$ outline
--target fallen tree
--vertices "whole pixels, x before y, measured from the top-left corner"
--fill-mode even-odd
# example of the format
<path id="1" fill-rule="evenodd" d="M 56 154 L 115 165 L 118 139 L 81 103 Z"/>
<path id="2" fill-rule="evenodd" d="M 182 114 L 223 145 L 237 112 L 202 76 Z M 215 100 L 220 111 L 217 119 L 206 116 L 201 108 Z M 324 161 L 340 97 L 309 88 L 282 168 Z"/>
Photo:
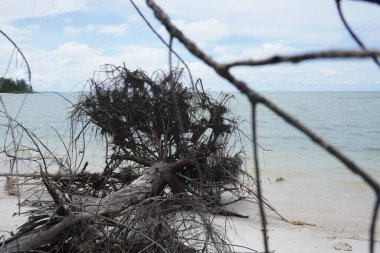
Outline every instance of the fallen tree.
<path id="1" fill-rule="evenodd" d="M 72 115 L 72 121 L 86 126 L 79 131 L 79 136 L 93 129 L 107 141 L 107 159 L 103 172 L 98 174 L 86 172 L 87 164 L 81 169 L 66 168 L 70 173 L 65 176 L 48 176 L 46 166 L 41 165 L 41 178 L 54 202 L 50 209 L 31 215 L 28 222 L 21 226 L 18 232 L 4 243 L 0 252 L 13 252 L 30 250 L 64 252 L 143 252 L 207 252 L 211 251 L 220 252 L 233 250 L 225 233 L 219 232 L 213 220 L 214 215 L 236 216 L 243 218 L 248 216 L 227 210 L 225 206 L 245 198 L 256 198 L 256 193 L 250 189 L 255 182 L 242 165 L 244 153 L 238 144 L 239 138 L 238 119 L 233 117 L 228 108 L 229 95 L 220 95 L 216 100 L 204 91 L 201 81 L 197 82 L 194 90 L 187 89 L 181 82 L 182 71 L 178 69 L 169 73 L 157 72 L 152 78 L 140 70 L 131 71 L 126 68 L 107 65 L 101 73 L 103 78 L 90 80 L 91 91 L 82 97 L 75 106 Z M 230 201 L 223 199 L 228 194 Z M 267 207 L 274 209 L 266 202 Z"/>

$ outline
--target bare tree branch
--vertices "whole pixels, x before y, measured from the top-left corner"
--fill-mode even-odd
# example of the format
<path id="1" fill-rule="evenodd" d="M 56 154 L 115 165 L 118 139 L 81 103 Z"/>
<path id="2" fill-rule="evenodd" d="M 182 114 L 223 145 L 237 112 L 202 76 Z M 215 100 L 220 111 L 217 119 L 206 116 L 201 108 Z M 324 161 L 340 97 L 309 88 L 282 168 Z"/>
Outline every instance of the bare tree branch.
<path id="1" fill-rule="evenodd" d="M 229 68 L 241 66 L 253 66 L 272 65 L 282 63 L 298 63 L 309 60 L 323 59 L 350 58 L 366 58 L 371 57 L 371 58 L 375 57 L 380 56 L 380 51 L 373 50 L 369 51 L 364 51 L 342 50 L 327 50 L 329 51 L 312 52 L 295 55 L 278 55 L 270 57 L 265 59 L 251 60 L 245 60 L 237 61 L 230 63 L 224 64 L 226 68 Z"/>
<path id="2" fill-rule="evenodd" d="M 368 52 L 367 48 L 357 35 L 355 33 L 348 23 L 344 16 L 341 6 L 341 0 L 336 0 L 337 9 L 339 14 L 339 16 L 346 29 L 354 40 L 360 47 L 364 52 Z M 377 57 L 379 55 L 372 55 L 371 57 L 376 64 L 380 69 L 380 63 Z"/>
<path id="3" fill-rule="evenodd" d="M 265 212 L 264 207 L 264 203 L 262 195 L 261 188 L 260 171 L 258 157 L 258 152 L 257 150 L 258 146 L 254 143 L 253 142 L 254 162 L 255 174 L 257 179 L 256 186 L 257 193 L 259 202 L 259 207 L 261 219 L 262 230 L 263 234 L 264 248 L 266 252 L 269 252 L 269 245 L 267 232 L 267 228 L 266 224 L 267 224 Z M 257 109 L 257 105 L 256 101 L 251 103 L 252 107 L 251 109 L 252 119 L 252 136 L 255 141 L 257 141 L 257 120 L 256 122 L 257 115 L 256 117 Z"/>
<path id="4" fill-rule="evenodd" d="M 375 4 L 379 4 L 380 6 L 380 0 L 352 0 L 355 1 L 366 2 Z"/>
<path id="5" fill-rule="evenodd" d="M 27 60 L 22 51 L 14 41 L 4 32 L 0 29 L 0 32 L 5 38 L 11 42 L 14 47 L 15 47 L 22 57 L 26 64 L 28 72 L 28 79 L 30 85 L 31 79 L 31 69 Z"/>
<path id="6" fill-rule="evenodd" d="M 151 8 L 155 16 L 164 26 L 171 35 L 176 38 L 195 56 L 214 69 L 219 75 L 227 80 L 250 99 L 252 104 L 259 103 L 263 104 L 287 122 L 305 134 L 314 142 L 343 163 L 349 170 L 358 175 L 371 186 L 377 196 L 380 194 L 380 185 L 366 172 L 359 166 L 350 159 L 320 137 L 313 131 L 266 98 L 248 87 L 246 83 L 237 79 L 231 74 L 226 66 L 218 63 L 205 53 L 192 41 L 188 38 L 175 26 L 174 26 L 165 12 L 152 0 L 146 0 L 147 5 Z M 371 231 L 371 243 L 373 243 L 373 237 Z M 377 220 L 373 219 L 372 225 Z M 268 252 L 269 248 L 265 248 L 266 252 Z M 262 215 L 261 219 L 266 219 Z M 264 241 L 268 240 L 264 236 Z M 262 198 L 262 195 L 257 197 Z M 268 244 L 265 241 L 264 245 Z"/>

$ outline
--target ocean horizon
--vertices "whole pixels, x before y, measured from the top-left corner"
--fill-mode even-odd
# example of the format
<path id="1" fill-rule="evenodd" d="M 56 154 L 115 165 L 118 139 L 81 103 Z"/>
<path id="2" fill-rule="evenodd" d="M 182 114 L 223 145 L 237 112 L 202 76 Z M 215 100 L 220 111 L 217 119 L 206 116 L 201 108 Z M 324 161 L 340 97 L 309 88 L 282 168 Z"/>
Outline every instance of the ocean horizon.
<path id="1" fill-rule="evenodd" d="M 301 91 L 293 92 L 285 91 L 283 92 L 262 92 L 265 96 L 301 121 L 323 138 L 341 151 L 376 178 L 380 180 L 380 91 L 315 91 L 309 92 Z M 357 184 L 361 182 L 359 178 L 348 171 L 345 166 L 313 143 L 306 136 L 290 126 L 263 106 L 259 106 L 257 115 L 258 137 L 256 142 L 263 148 L 259 148 L 259 163 L 264 175 L 287 177 L 317 178 L 330 181 Z M 61 139 L 68 143 L 70 132 L 70 112 L 73 108 L 71 103 L 61 97 L 65 97 L 69 100 L 75 102 L 81 93 L 76 92 L 56 94 L 52 92 L 47 93 L 21 94 L 1 94 L 11 116 L 15 118 L 18 112 L 16 120 L 34 133 L 59 157 L 64 157 L 66 152 Z M 251 138 L 251 114 L 249 102 L 244 95 L 236 92 L 231 94 L 236 98 L 230 101 L 230 109 L 242 122 L 240 127 L 244 134 Z M 85 160 L 89 162 L 89 168 L 100 171 L 104 164 L 105 153 L 103 141 L 90 136 L 86 144 L 86 153 Z M 252 143 L 247 139 L 243 139 L 241 145 L 245 150 L 247 167 L 252 169 Z M 0 119 L 1 125 L 0 134 L 4 135 L 6 131 L 6 120 L 4 114 Z M 0 170 L 4 172 L 8 171 L 10 164 L 2 163 Z M 10 142 L 9 137 L 3 139 L 9 146 Z M 26 167 L 21 170 L 27 172 L 31 168 Z M 216 91 L 210 94 L 217 95 Z"/>

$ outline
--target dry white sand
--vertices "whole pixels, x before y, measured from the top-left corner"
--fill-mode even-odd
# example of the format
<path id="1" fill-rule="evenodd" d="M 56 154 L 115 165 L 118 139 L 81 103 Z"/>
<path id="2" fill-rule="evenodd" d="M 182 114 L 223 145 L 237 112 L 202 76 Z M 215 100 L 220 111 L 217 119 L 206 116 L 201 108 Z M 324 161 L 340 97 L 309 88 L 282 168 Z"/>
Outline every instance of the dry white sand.
<path id="1" fill-rule="evenodd" d="M 5 181 L 5 177 L 0 177 L 0 212 L 1 216 L 0 221 L 0 236 L 3 235 L 6 237 L 9 237 L 11 232 L 16 232 L 18 226 L 22 225 L 26 220 L 27 222 L 27 217 L 23 215 L 17 215 L 18 211 L 18 200 L 17 196 L 10 196 L 4 191 L 3 186 Z M 21 212 L 27 211 L 28 207 L 21 207 Z M 23 194 L 21 197 L 22 200 L 29 195 Z"/>
<path id="2" fill-rule="evenodd" d="M 360 183 L 355 183 L 346 184 L 334 182 L 333 184 L 319 180 L 311 180 L 303 178 L 287 178 L 283 181 L 277 183 L 274 178 L 268 178 L 263 181 L 265 195 L 276 209 L 290 221 L 302 221 L 316 226 L 305 225 L 303 226 L 290 224 L 282 221 L 272 212 L 266 211 L 268 218 L 269 239 L 270 249 L 276 252 L 344 252 L 346 251 L 334 249 L 334 245 L 342 244 L 351 246 L 351 252 L 369 252 L 369 229 L 371 214 L 375 198 L 370 189 Z M 242 203 L 232 207 L 241 213 L 250 215 L 249 219 L 232 219 L 231 224 L 235 227 L 237 232 L 232 234 L 232 241 L 237 244 L 246 246 L 258 250 L 263 250 L 262 236 L 259 216 L 257 206 L 249 203 Z M 376 242 L 376 252 L 380 252 L 380 243 Z M 380 229 L 379 222 L 377 222 L 378 231 Z"/>
<path id="3" fill-rule="evenodd" d="M 337 253 L 346 251 L 339 251 L 333 247 L 339 243 L 346 243 L 351 246 L 353 252 L 368 252 L 369 246 L 368 236 L 370 217 L 374 201 L 374 197 L 370 190 L 361 184 L 336 184 L 332 186 L 326 182 L 318 180 L 310 180 L 290 177 L 280 182 L 275 182 L 275 178 L 267 178 L 263 180 L 265 195 L 277 210 L 289 220 L 296 220 L 312 224 L 316 226 L 303 226 L 293 225 L 282 221 L 274 214 L 267 210 L 270 248 L 277 253 L 296 252 L 333 252 Z M 227 230 L 232 242 L 257 250 L 263 251 L 262 235 L 257 205 L 247 202 L 242 202 L 230 207 L 236 211 L 251 216 L 247 219 L 235 218 L 229 218 L 228 223 L 231 228 Z M 0 235 L 4 234 L 8 237 L 10 231 L 16 231 L 17 227 L 27 220 L 26 216 L 13 215 L 17 210 L 17 197 L 7 195 L 3 190 L 2 184 L 5 178 L 0 178 L 0 211 L 1 215 L 0 224 Z M 235 248 L 237 252 L 248 252 L 248 250 Z M 380 252 L 380 246 L 377 242 L 377 252 Z M 21 198 L 25 198 L 28 194 L 24 193 Z M 218 217 L 220 223 L 224 218 Z"/>

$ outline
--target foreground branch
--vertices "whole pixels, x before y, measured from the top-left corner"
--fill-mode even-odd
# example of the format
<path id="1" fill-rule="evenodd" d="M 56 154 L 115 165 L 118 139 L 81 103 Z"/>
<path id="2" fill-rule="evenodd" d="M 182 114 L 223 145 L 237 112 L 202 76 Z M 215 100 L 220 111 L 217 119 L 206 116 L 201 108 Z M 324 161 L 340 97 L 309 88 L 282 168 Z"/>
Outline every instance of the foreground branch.
<path id="1" fill-rule="evenodd" d="M 146 0 L 146 4 L 151 8 L 155 16 L 161 23 L 172 37 L 176 38 L 195 56 L 211 67 L 222 77 L 227 80 L 250 99 L 252 105 L 259 103 L 261 103 L 275 113 L 281 118 L 294 127 L 299 130 L 307 136 L 314 142 L 343 163 L 352 172 L 360 176 L 373 189 L 378 199 L 380 195 L 380 186 L 376 180 L 375 180 L 359 166 L 350 159 L 324 140 L 313 131 L 300 122 L 292 116 L 266 98 L 250 88 L 246 83 L 238 79 L 229 72 L 229 68 L 225 65 L 221 64 L 217 62 L 205 53 L 191 40 L 184 35 L 170 20 L 167 14 L 152 0 Z M 261 211 L 262 227 L 265 248 L 265 252 L 269 252 L 266 233 L 265 214 Z M 260 189 L 260 184 L 257 184 L 260 210 L 263 210 L 263 203 Z M 369 57 L 373 57 L 373 54 L 368 54 L 364 53 L 356 53 L 351 56 Z M 269 65 L 269 61 L 279 61 L 279 59 L 274 59 L 263 61 Z M 373 235 L 374 231 L 371 230 L 371 245 L 373 245 Z M 310 58 L 314 56 L 314 58 L 318 56 L 317 54 L 313 55 L 309 55 Z M 372 219 L 372 225 L 373 225 L 377 218 Z M 253 122 L 253 129 L 255 129 L 255 122 Z M 295 59 L 299 61 L 300 57 Z M 257 158 L 255 154 L 255 159 L 257 162 Z M 259 177 L 256 181 L 260 181 Z M 292 60 L 290 57 L 288 60 Z M 256 172 L 258 169 L 256 166 Z M 373 247 L 371 251 L 373 253 Z"/>
<path id="2" fill-rule="evenodd" d="M 291 55 L 285 56 L 287 55 L 279 55 L 270 57 L 265 59 L 253 60 L 243 60 L 225 64 L 223 65 L 228 69 L 233 67 L 244 66 L 255 66 L 272 65 L 282 63 L 298 63 L 309 60 L 321 59 L 358 58 L 364 58 L 375 57 L 380 56 L 380 51 L 365 51 L 343 50 L 329 50 L 327 51 L 313 52 L 301 54 Z"/>

